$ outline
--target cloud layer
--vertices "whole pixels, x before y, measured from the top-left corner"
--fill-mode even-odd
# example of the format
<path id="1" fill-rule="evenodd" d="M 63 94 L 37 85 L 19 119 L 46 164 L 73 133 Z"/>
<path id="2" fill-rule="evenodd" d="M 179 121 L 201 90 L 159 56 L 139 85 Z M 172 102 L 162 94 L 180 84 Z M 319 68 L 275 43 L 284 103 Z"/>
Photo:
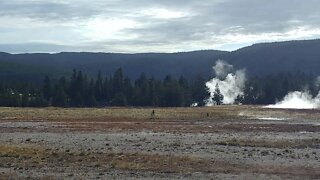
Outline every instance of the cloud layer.
<path id="1" fill-rule="evenodd" d="M 320 38 L 320 13 L 317 0 L 236 0 L 215 0 L 205 1 L 191 0 L 187 1 L 181 0 L 133 0 L 127 1 L 121 0 L 11 0 L 0 2 L 0 51 L 19 52 L 46 52 L 69 51 L 93 51 L 116 52 L 144 52 L 148 51 L 161 52 L 187 51 L 201 49 L 217 49 L 232 50 L 248 44 L 260 42 L 299 39 Z"/>

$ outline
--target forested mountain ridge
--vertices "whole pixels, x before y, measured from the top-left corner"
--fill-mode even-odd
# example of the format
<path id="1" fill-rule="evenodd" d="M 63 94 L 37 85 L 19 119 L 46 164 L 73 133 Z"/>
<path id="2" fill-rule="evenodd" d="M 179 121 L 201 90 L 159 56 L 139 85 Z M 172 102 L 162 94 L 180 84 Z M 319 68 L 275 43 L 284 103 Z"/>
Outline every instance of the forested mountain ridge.
<path id="1" fill-rule="evenodd" d="M 207 50 L 205 51 L 184 52 L 176 53 L 150 53 L 132 54 L 110 53 L 97 53 L 81 52 L 77 53 L 71 52 L 65 52 L 54 54 L 39 53 L 29 54 L 0 54 L 0 73 L 2 76 L 6 72 L 15 77 L 21 76 L 22 79 L 29 70 L 29 65 L 37 66 L 38 70 L 33 74 L 35 77 L 40 74 L 46 73 L 58 76 L 66 75 L 62 73 L 70 73 L 74 69 L 81 70 L 89 75 L 94 76 L 100 71 L 104 74 L 110 75 L 114 73 L 118 68 L 122 68 L 130 78 L 135 79 L 140 76 L 141 73 L 161 79 L 169 74 L 178 77 L 181 75 L 185 75 L 186 77 L 205 76 L 211 73 L 211 68 L 206 68 L 214 64 L 216 57 L 228 52 L 222 51 Z M 21 68 L 25 68 L 25 72 L 20 71 Z M 8 64 L 9 62 L 11 66 L 4 66 L 4 64 Z M 21 64 L 20 68 L 16 67 L 17 64 Z M 11 69 L 8 73 L 8 68 Z M 16 74 L 14 71 L 17 69 Z"/>
<path id="2" fill-rule="evenodd" d="M 213 74 L 212 67 L 218 59 L 222 59 L 233 65 L 236 69 L 245 68 L 248 75 L 243 95 L 237 97 L 236 102 L 246 104 L 274 104 L 277 100 L 282 99 L 288 92 L 303 91 L 307 86 L 313 98 L 317 95 L 320 87 L 316 83 L 320 74 L 320 40 L 311 40 L 309 41 L 298 41 L 256 44 L 231 52 L 207 50 L 203 51 L 172 53 L 153 53 L 131 54 L 107 53 L 78 53 L 66 52 L 54 54 L 39 53 L 27 54 L 16 54 L 0 53 L 0 106 L 48 106 L 71 107 L 120 106 L 157 106 L 172 107 L 189 106 L 193 104 L 204 105 L 209 97 L 207 90 L 206 83 Z"/>
<path id="3" fill-rule="evenodd" d="M 262 43 L 242 48 L 238 50 L 225 54 L 221 58 L 238 68 L 245 68 L 249 74 L 256 75 L 267 75 L 276 73 L 289 72 L 296 72 L 311 73 L 315 74 L 320 75 L 320 40 L 302 40 L 298 41 L 291 41 L 268 43 Z"/>
<path id="4" fill-rule="evenodd" d="M 20 54 L 16 54 L 0 53 L 0 79 L 18 79 L 38 81 L 39 82 L 43 80 L 43 75 L 47 74 L 51 76 L 71 75 L 73 69 L 81 70 L 94 78 L 100 70 L 103 74 L 111 75 L 120 67 L 132 79 L 136 79 L 143 72 L 148 76 L 161 79 L 169 74 L 175 77 L 182 75 L 189 79 L 198 76 L 209 78 L 212 74 L 212 67 L 218 59 L 222 59 L 233 65 L 237 68 L 246 68 L 248 75 L 265 75 L 284 72 L 295 72 L 312 73 L 316 75 L 320 75 L 320 40 L 305 40 L 303 41 L 293 41 L 255 44 L 232 52 L 208 50 L 200 51 L 173 53 L 144 53 L 132 54 L 110 53 L 65 52 L 53 54 L 42 53 Z"/>

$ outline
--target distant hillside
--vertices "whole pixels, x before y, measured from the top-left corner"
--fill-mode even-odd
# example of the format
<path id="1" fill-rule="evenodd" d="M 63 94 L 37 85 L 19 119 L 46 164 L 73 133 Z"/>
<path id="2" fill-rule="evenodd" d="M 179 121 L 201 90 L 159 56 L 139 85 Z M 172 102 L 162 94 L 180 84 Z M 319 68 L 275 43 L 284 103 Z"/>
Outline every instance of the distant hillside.
<path id="1" fill-rule="evenodd" d="M 265 43 L 257 44 L 243 48 L 233 52 L 221 56 L 221 58 L 225 60 L 239 68 L 246 68 L 248 73 L 252 75 L 263 75 L 282 72 L 299 72 L 312 73 L 320 76 L 320 40 L 305 40 L 303 41 L 289 41 L 285 42 Z"/>
<path id="2" fill-rule="evenodd" d="M 256 44 L 232 52 L 218 51 L 212 50 L 176 53 L 152 53 L 130 54 L 108 53 L 66 53 L 48 54 L 44 53 L 26 54 L 15 54 L 0 53 L 0 78 L 5 79 L 15 79 L 34 80 L 39 81 L 43 78 L 43 74 L 47 74 L 58 77 L 62 75 L 71 74 L 72 69 L 76 69 L 84 71 L 88 74 L 94 76 L 100 71 L 103 73 L 111 74 L 117 69 L 121 67 L 127 75 L 134 79 L 144 72 L 149 76 L 153 76 L 157 78 L 162 78 L 168 74 L 175 76 L 183 75 L 187 77 L 193 77 L 197 76 L 208 77 L 212 75 L 212 67 L 217 59 L 223 59 L 239 68 L 246 68 L 249 75 L 263 75 L 282 72 L 296 72 L 296 71 L 320 75 L 320 40 L 310 40 L 306 41 L 294 41 Z"/>
<path id="3" fill-rule="evenodd" d="M 71 73 L 73 69 L 81 70 L 90 75 L 95 76 L 100 71 L 111 75 L 117 68 L 122 68 L 126 75 L 130 76 L 133 79 L 138 77 L 143 72 L 149 76 L 153 76 L 156 78 L 162 78 L 168 74 L 175 76 L 183 75 L 188 77 L 201 76 L 207 76 L 211 71 L 210 66 L 215 63 L 216 57 L 228 52 L 220 51 L 206 50 L 208 51 L 180 52 L 182 53 L 153 53 L 131 54 L 107 53 L 74 53 L 70 52 L 66 53 L 50 54 L 41 53 L 31 54 L 20 54 L 14 55 L 4 53 L 0 54 L 0 74 L 4 76 L 4 74 L 16 77 L 21 75 L 23 79 L 25 74 L 32 74 L 35 76 L 45 73 L 59 75 L 66 73 Z M 36 68 L 36 72 L 32 71 Z M 8 65 L 9 62 L 12 65 Z"/>

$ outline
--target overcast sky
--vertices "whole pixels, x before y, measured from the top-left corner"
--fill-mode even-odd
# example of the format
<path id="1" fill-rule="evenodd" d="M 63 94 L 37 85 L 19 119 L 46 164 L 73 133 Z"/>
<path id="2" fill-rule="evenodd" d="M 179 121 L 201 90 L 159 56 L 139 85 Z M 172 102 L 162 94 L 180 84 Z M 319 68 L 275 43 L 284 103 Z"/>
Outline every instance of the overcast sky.
<path id="1" fill-rule="evenodd" d="M 0 0 L 0 51 L 15 53 L 26 52 L 96 51 L 103 52 L 173 52 L 209 49 L 234 50 L 250 44 L 262 42 L 320 38 L 320 21 L 319 0 Z"/>

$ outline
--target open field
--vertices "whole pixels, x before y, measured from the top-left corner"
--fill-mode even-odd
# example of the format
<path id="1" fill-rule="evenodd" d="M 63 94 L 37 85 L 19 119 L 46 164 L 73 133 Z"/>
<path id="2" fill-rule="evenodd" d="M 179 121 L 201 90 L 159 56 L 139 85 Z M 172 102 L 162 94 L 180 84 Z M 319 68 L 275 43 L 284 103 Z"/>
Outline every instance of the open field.
<path id="1" fill-rule="evenodd" d="M 78 109 L 46 108 L 0 108 L 0 179 L 126 179 L 166 179 L 170 178 L 191 179 L 214 179 L 218 178 L 235 179 L 320 179 L 320 110 L 299 110 L 267 109 L 257 106 L 219 106 L 199 108 L 155 108 L 155 116 L 151 115 L 153 108 L 98 108 Z"/>

